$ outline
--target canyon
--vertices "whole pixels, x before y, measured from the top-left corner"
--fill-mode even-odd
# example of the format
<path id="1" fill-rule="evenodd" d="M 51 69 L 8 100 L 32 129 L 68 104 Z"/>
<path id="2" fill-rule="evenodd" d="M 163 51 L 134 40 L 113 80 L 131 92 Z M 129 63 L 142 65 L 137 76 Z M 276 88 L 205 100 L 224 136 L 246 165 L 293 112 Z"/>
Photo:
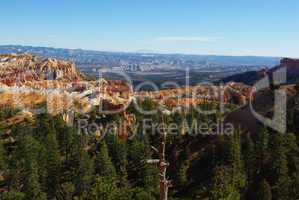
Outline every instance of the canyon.
<path id="1" fill-rule="evenodd" d="M 130 103 L 135 98 L 141 99 L 150 98 L 155 101 L 171 107 L 198 105 L 207 102 L 218 102 L 222 99 L 226 104 L 231 102 L 242 105 L 248 101 L 251 90 L 250 86 L 240 83 L 230 82 L 221 87 L 210 85 L 186 86 L 178 88 L 161 89 L 157 91 L 134 91 L 133 86 L 126 82 L 121 80 L 110 80 L 100 79 L 96 81 L 87 81 L 72 62 L 49 58 L 44 59 L 30 54 L 6 54 L 0 56 L 0 82 L 1 86 L 0 101 L 0 105 L 7 105 L 32 109 L 44 103 L 48 106 L 48 111 L 54 114 L 66 111 L 75 107 L 86 113 L 90 111 L 93 106 L 97 106 L 104 102 L 111 104 L 112 107 L 121 107 Z"/>

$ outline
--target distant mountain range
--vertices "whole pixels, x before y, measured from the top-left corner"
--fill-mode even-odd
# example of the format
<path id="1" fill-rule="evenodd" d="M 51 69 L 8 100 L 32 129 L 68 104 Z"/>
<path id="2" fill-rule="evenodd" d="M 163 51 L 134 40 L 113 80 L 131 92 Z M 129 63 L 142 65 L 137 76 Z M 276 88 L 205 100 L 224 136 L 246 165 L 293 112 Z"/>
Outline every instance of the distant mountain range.
<path id="1" fill-rule="evenodd" d="M 271 68 L 279 64 L 280 58 L 276 57 L 241 56 L 200 55 L 168 54 L 162 54 L 147 52 L 128 53 L 124 52 L 110 52 L 76 49 L 68 49 L 45 47 L 38 47 L 15 45 L 0 46 L 0 54 L 23 54 L 25 53 L 35 55 L 45 59 L 49 58 L 60 59 L 74 62 L 81 73 L 86 75 L 93 80 L 99 76 L 98 69 L 104 70 L 103 77 L 109 79 L 123 79 L 114 72 L 125 72 L 133 82 L 134 85 L 147 81 L 153 82 L 159 86 L 167 80 L 174 82 L 182 86 L 186 84 L 186 69 L 189 69 L 190 85 L 195 85 L 202 82 L 215 82 L 232 75 L 250 71 L 259 71 L 265 68 Z M 246 76 L 244 80 L 248 80 Z M 242 78 L 241 80 L 237 82 L 242 82 Z"/>
<path id="2" fill-rule="evenodd" d="M 94 65 L 110 67 L 118 66 L 122 64 L 133 63 L 149 63 L 156 64 L 166 63 L 173 67 L 189 67 L 194 68 L 203 65 L 211 65 L 215 64 L 222 65 L 244 65 L 253 66 L 262 65 L 270 67 L 279 64 L 280 58 L 276 57 L 243 56 L 230 56 L 208 55 L 196 55 L 174 54 L 160 54 L 148 52 L 127 53 L 121 52 L 110 52 L 89 50 L 77 49 L 69 49 L 45 47 L 39 47 L 15 45 L 0 45 L 0 54 L 25 53 L 35 54 L 44 57 L 51 57 L 70 60 L 74 61 L 80 67 L 85 64 L 88 65 Z"/>

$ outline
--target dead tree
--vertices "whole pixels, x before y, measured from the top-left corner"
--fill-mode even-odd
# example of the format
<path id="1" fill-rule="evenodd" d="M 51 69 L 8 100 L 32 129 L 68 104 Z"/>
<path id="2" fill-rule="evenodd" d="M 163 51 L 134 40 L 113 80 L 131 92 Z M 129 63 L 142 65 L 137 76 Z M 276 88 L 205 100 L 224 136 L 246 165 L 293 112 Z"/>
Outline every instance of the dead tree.
<path id="1" fill-rule="evenodd" d="M 148 162 L 146 163 L 155 165 L 159 168 L 160 186 L 160 200 L 167 200 L 168 198 L 168 189 L 171 185 L 171 181 L 167 179 L 166 174 L 168 165 L 170 164 L 166 161 L 165 150 L 166 148 L 167 132 L 166 128 L 164 128 L 163 132 L 160 136 L 160 145 L 159 150 L 152 146 L 152 149 L 159 155 L 159 159 L 150 159 L 146 161 Z M 165 124 L 164 115 L 163 113 L 162 115 L 162 120 L 163 124 Z"/>

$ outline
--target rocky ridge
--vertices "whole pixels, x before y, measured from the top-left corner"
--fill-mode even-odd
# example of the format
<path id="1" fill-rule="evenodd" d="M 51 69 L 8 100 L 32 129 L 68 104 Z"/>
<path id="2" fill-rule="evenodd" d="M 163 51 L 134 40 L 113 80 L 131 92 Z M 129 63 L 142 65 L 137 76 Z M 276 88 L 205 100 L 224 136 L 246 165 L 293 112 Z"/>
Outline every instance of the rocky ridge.
<path id="1" fill-rule="evenodd" d="M 242 82 L 246 84 L 252 85 L 256 83 L 259 80 L 268 75 L 271 79 L 272 78 L 273 72 L 278 70 L 281 69 L 286 69 L 287 75 L 287 82 L 284 84 L 295 84 L 298 80 L 299 82 L 299 59 L 283 58 L 281 60 L 279 65 L 270 69 L 265 69 L 258 71 L 251 71 L 233 75 L 229 77 L 223 79 L 223 82 L 227 83 L 228 82 Z"/>
<path id="2" fill-rule="evenodd" d="M 83 79 L 73 63 L 66 61 L 59 60 L 51 58 L 45 59 L 35 56 L 28 54 L 6 54 L 4 55 L 0 55 L 0 82 L 9 86 L 14 85 L 21 85 L 29 81 L 53 80 L 70 81 L 79 81 Z"/>
<path id="3" fill-rule="evenodd" d="M 84 112 L 88 112 L 92 106 L 100 105 L 100 101 L 105 101 L 112 105 L 117 106 L 127 104 L 133 98 L 138 98 L 142 99 L 149 97 L 153 100 L 171 107 L 198 105 L 207 102 L 219 102 L 221 89 L 217 86 L 203 85 L 169 89 L 162 89 L 158 91 L 148 92 L 143 91 L 133 92 L 132 87 L 123 81 L 115 80 L 107 80 L 103 79 L 95 81 L 85 81 L 73 63 L 66 61 L 49 58 L 45 59 L 29 54 L 8 54 L 0 56 L 0 86 L 2 91 L 0 98 L 3 97 L 0 101 L 0 105 L 14 105 L 19 104 L 34 107 L 38 104 L 42 104 L 42 101 L 52 100 L 46 105 L 56 108 L 58 100 L 66 100 L 67 104 L 63 102 L 59 105 L 63 106 L 63 110 L 72 108 L 73 103 L 80 107 Z M 223 99 L 224 103 L 232 103 L 242 105 L 248 101 L 252 87 L 244 84 L 231 82 L 225 85 L 224 88 Z M 60 113 L 55 109 L 49 109 L 56 113 Z M 17 96 L 17 101 L 12 97 Z"/>

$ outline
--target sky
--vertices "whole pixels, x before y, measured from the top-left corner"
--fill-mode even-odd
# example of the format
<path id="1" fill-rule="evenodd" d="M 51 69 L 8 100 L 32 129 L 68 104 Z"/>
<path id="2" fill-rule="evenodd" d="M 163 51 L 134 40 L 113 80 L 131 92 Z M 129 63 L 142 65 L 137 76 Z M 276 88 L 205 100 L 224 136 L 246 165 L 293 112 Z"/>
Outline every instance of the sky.
<path id="1" fill-rule="evenodd" d="M 173 53 L 198 54 L 280 56 L 299 57 L 299 0 L 293 0 L 193 0 L 41 0 L 10 0 L 1 2 L 0 19 L 0 45 L 15 44 L 24 45 L 58 47 L 63 48 L 76 48 L 111 51 Z"/>

